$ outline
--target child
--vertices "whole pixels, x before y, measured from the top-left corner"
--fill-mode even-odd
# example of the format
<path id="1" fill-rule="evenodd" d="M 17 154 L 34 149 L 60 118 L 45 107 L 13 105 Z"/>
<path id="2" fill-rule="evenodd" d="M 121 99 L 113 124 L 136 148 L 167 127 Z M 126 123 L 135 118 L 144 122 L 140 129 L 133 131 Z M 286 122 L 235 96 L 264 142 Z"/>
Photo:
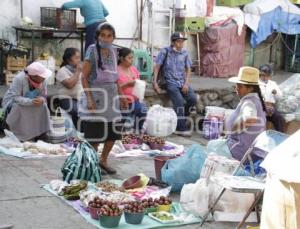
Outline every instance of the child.
<path id="1" fill-rule="evenodd" d="M 272 69 L 270 65 L 266 64 L 261 66 L 260 65 L 259 71 L 260 69 L 260 81 L 259 83 L 261 91 L 263 96 L 267 111 L 267 120 L 273 123 L 275 130 L 282 132 L 284 132 L 284 120 L 280 113 L 276 110 L 275 105 L 276 100 L 278 100 L 282 95 L 282 93 L 276 82 L 272 80 L 270 80 L 272 72 Z"/>

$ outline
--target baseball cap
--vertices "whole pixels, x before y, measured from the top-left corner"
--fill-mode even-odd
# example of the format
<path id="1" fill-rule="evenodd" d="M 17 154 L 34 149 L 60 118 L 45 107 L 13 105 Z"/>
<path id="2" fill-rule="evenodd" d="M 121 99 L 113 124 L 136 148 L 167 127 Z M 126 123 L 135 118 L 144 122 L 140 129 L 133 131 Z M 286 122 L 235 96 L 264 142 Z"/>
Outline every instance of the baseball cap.
<path id="1" fill-rule="evenodd" d="M 185 38 L 183 34 L 179 32 L 176 32 L 172 34 L 171 37 L 171 41 L 175 41 L 179 39 L 186 40 L 187 40 L 186 36 Z"/>
<path id="2" fill-rule="evenodd" d="M 28 74 L 34 76 L 36 75 L 41 77 L 45 79 L 49 78 L 52 74 L 52 72 L 43 65 L 41 63 L 37 62 L 33 62 L 33 63 L 26 67 L 25 70 Z"/>

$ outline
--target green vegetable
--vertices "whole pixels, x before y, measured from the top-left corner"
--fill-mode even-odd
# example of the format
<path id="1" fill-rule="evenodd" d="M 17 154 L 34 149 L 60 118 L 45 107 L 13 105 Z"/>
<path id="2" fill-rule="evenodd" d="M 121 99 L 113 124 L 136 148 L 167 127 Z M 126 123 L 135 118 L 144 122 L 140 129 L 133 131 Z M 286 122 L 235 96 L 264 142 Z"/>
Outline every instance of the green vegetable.
<path id="1" fill-rule="evenodd" d="M 164 214 L 166 213 L 161 213 L 157 212 L 159 213 L 153 213 L 153 216 L 163 221 L 167 221 L 174 220 L 174 217 L 172 215 Z"/>

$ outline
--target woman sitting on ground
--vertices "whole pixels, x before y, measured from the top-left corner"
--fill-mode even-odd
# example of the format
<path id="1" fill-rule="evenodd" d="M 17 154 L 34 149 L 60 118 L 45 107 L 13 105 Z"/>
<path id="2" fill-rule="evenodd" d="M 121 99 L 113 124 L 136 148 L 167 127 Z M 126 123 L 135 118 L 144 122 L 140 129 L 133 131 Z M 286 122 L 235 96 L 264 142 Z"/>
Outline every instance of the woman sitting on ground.
<path id="1" fill-rule="evenodd" d="M 123 108 L 122 115 L 125 122 L 126 122 L 126 119 L 134 119 L 135 129 L 137 132 L 141 132 L 145 118 L 147 114 L 147 109 L 145 104 L 140 102 L 138 98 L 133 95 L 133 88 L 137 79 L 140 79 L 140 74 L 138 70 L 133 66 L 133 62 L 134 58 L 132 50 L 127 48 L 122 48 L 119 52 L 118 70 L 119 76 L 118 83 L 121 90 L 122 95 L 126 97 L 127 101 Z"/>
<path id="2" fill-rule="evenodd" d="M 46 80 L 53 73 L 38 62 L 34 62 L 26 67 L 25 70 L 17 74 L 14 79 L 8 90 L 5 94 L 3 100 L 2 105 L 7 113 L 6 122 L 10 130 L 15 134 L 18 139 L 22 141 L 42 139 L 42 140 L 46 140 L 47 133 L 50 129 L 50 117 L 47 105 L 47 87 Z"/>
<path id="3" fill-rule="evenodd" d="M 207 149 L 208 153 L 213 152 L 220 155 L 241 160 L 257 136 L 266 129 L 266 116 L 265 111 L 266 111 L 262 95 L 259 86 L 259 70 L 252 67 L 242 67 L 239 72 L 238 77 L 233 77 L 229 79 L 229 82 L 236 83 L 236 93 L 241 99 L 237 107 L 229 119 L 226 126 L 227 126 L 228 130 L 226 139 L 222 139 L 212 140 L 208 142 Z M 252 154 L 254 156 L 253 160 L 265 157 L 264 153 L 257 149 L 256 148 Z"/>
<path id="4" fill-rule="evenodd" d="M 73 123 L 77 129 L 78 121 L 78 99 L 83 89 L 81 81 L 81 66 L 80 53 L 78 49 L 74 48 L 67 48 L 64 53 L 63 57 L 63 61 L 61 67 L 58 71 L 56 75 L 56 79 L 59 83 L 59 93 L 60 97 L 59 102 L 60 107 L 65 110 L 71 115 Z"/>

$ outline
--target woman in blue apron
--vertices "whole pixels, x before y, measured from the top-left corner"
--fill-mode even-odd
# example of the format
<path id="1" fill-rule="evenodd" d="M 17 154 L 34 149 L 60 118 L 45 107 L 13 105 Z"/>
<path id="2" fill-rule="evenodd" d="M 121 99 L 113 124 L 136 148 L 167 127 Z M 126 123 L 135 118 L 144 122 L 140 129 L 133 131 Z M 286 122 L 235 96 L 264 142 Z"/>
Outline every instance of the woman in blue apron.
<path id="1" fill-rule="evenodd" d="M 110 174 L 116 173 L 116 170 L 110 167 L 107 162 L 108 156 L 116 140 L 121 139 L 121 120 L 119 90 L 117 83 L 118 78 L 117 65 L 117 49 L 112 46 L 112 43 L 115 37 L 115 31 L 112 25 L 105 23 L 99 26 L 96 32 L 96 43 L 90 46 L 87 51 L 83 67 L 82 78 L 82 83 L 84 91 L 83 95 L 79 102 L 79 114 L 81 121 L 82 130 L 86 139 L 90 142 L 97 152 L 99 143 L 104 143 L 104 147 L 100 159 L 100 165 L 103 170 Z"/>
<path id="2" fill-rule="evenodd" d="M 208 142 L 207 149 L 207 153 L 213 152 L 230 158 L 234 158 L 238 160 L 241 160 L 245 153 L 259 134 L 265 130 L 266 124 L 265 106 L 258 82 L 259 78 L 259 70 L 252 67 L 242 67 L 239 72 L 238 77 L 233 77 L 229 79 L 229 82 L 236 83 L 236 93 L 241 99 L 237 107 L 227 122 L 227 139 L 222 139 L 212 140 Z M 262 151 L 255 149 L 252 154 L 254 157 L 253 159 L 263 158 L 266 155 Z"/>

